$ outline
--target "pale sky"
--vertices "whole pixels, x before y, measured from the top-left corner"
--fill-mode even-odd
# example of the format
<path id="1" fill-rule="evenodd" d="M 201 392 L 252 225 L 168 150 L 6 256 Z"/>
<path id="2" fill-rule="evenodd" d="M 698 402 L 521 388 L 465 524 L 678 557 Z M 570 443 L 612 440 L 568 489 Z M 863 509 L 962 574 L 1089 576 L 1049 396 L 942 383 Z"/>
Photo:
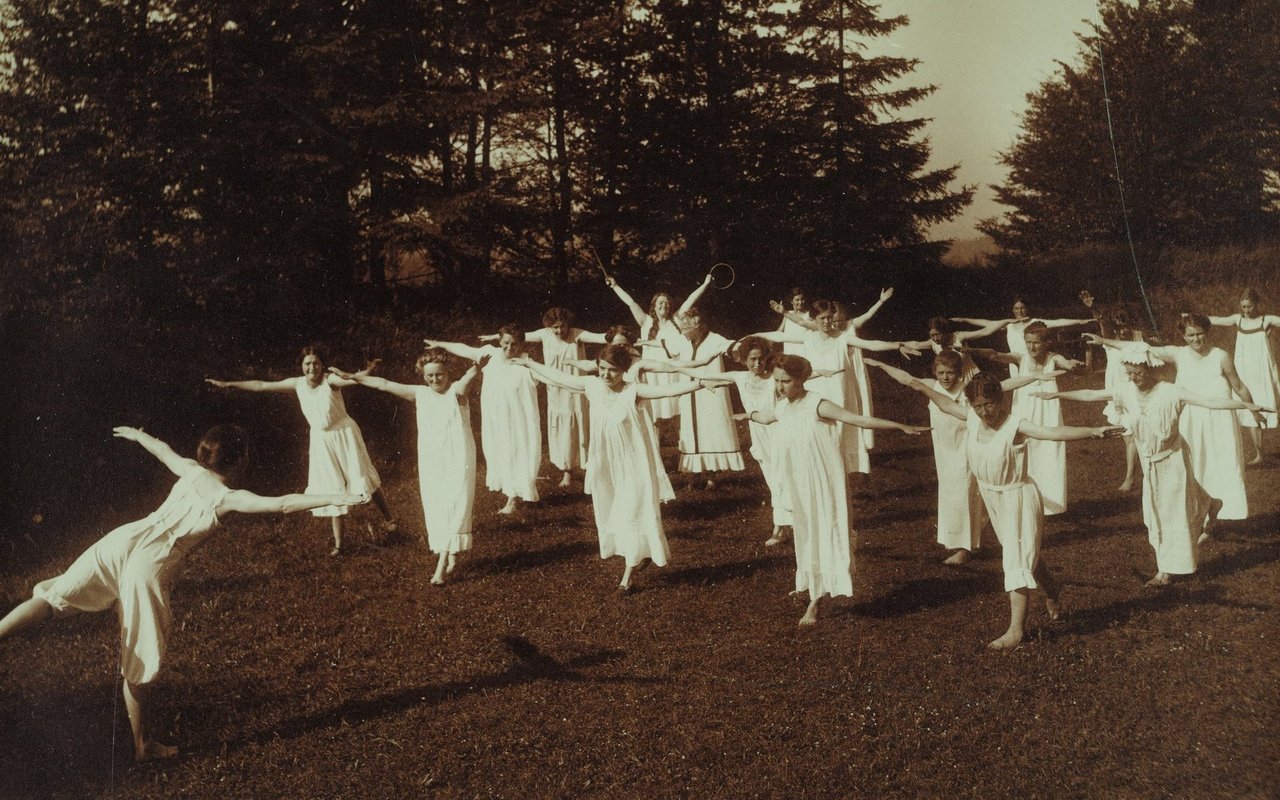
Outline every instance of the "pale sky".
<path id="1" fill-rule="evenodd" d="M 1056 72 L 1058 60 L 1074 63 L 1080 45 L 1074 33 L 1085 30 L 1095 17 L 1094 0 L 880 0 L 880 17 L 909 16 L 910 24 L 871 44 L 868 52 L 916 58 L 922 62 L 905 83 L 917 86 L 933 84 L 939 88 L 932 96 L 904 111 L 905 116 L 933 118 L 924 132 L 932 144 L 931 168 L 959 164 L 958 183 L 977 186 L 973 203 L 958 218 L 931 229 L 934 238 L 973 238 L 976 221 L 1002 213 L 988 185 L 1003 182 L 1005 171 L 996 161 L 998 152 L 1008 147 L 1016 137 L 1027 94 Z"/>

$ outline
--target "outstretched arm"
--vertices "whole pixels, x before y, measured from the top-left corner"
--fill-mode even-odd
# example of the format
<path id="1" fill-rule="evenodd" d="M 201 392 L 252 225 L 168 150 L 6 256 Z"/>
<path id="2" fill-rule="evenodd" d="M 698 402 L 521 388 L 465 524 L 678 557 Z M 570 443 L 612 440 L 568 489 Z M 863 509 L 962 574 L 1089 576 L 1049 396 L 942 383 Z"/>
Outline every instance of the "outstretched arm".
<path id="1" fill-rule="evenodd" d="M 290 378 L 277 381 L 248 380 L 240 381 L 222 381 L 206 377 L 205 382 L 219 388 L 230 388 L 258 392 L 292 392 L 297 378 Z"/>
<path id="2" fill-rule="evenodd" d="M 1083 333 L 1083 338 L 1088 344 L 1101 345 L 1113 349 L 1120 349 L 1133 343 L 1128 341 L 1106 338 L 1090 333 Z M 1150 352 L 1165 363 L 1173 363 L 1177 358 L 1178 347 L 1170 346 L 1162 346 L 1150 345 Z"/>
<path id="3" fill-rule="evenodd" d="M 382 359 L 371 359 L 360 372 L 350 373 L 334 368 L 328 370 L 329 375 L 325 379 L 332 385 L 340 388 L 357 385 L 356 376 L 370 376 L 380 363 Z"/>
<path id="4" fill-rule="evenodd" d="M 877 430 L 897 430 L 912 435 L 918 435 L 931 429 L 926 426 L 914 426 L 883 419 L 876 417 L 855 414 L 829 400 L 824 399 L 819 402 L 817 410 L 818 416 L 829 421 L 834 421 L 862 428 Z"/>
<path id="5" fill-rule="evenodd" d="M 772 410 L 767 411 L 756 411 L 740 413 L 734 413 L 733 418 L 738 421 L 745 420 L 762 425 L 774 424 L 777 420 L 776 413 Z"/>
<path id="6" fill-rule="evenodd" d="M 335 367 L 329 367 L 329 373 L 350 384 L 356 384 L 386 392 L 405 400 L 414 401 L 414 387 L 408 385 L 395 382 L 380 377 L 372 376 L 364 372 L 356 373 L 347 373 Z"/>
<path id="7" fill-rule="evenodd" d="M 865 325 L 880 309 L 892 296 L 894 289 L 893 291 L 893 287 L 882 289 L 878 301 L 871 306 L 868 310 L 858 317 L 849 320 L 849 327 L 855 330 Z"/>
<path id="8" fill-rule="evenodd" d="M 1018 424 L 1019 433 L 1030 438 L 1054 441 L 1071 441 L 1094 438 L 1112 438 L 1122 436 L 1125 429 L 1120 426 L 1084 427 L 1074 426 L 1045 426 L 1031 423 L 1025 420 L 1020 420 Z"/>
<path id="9" fill-rule="evenodd" d="M 978 327 L 983 327 L 995 324 L 1000 321 L 980 318 L 954 317 L 950 317 L 949 320 L 954 322 L 958 322 Z"/>
<path id="10" fill-rule="evenodd" d="M 1226 316 L 1219 316 L 1209 315 L 1208 318 L 1211 324 L 1223 326 L 1233 326 L 1237 324 L 1239 317 L 1238 313 Z"/>
<path id="11" fill-rule="evenodd" d="M 173 473 L 179 477 L 183 476 L 199 465 L 192 459 L 183 457 L 177 454 L 169 445 L 155 437 L 145 433 L 141 429 L 123 426 L 113 428 L 113 436 L 138 443 Z"/>
<path id="12" fill-rule="evenodd" d="M 1015 320 L 1009 319 L 996 321 L 975 330 L 956 332 L 953 335 L 953 342 L 957 345 L 963 342 L 988 336 L 1006 328 L 1006 327 Z"/>
<path id="13" fill-rule="evenodd" d="M 430 348 L 432 347 L 439 348 L 459 357 L 474 361 L 479 360 L 481 356 L 485 355 L 485 349 L 471 346 L 459 343 L 428 339 L 424 339 L 424 344 Z"/>
<path id="14" fill-rule="evenodd" d="M 1106 390 L 1082 389 L 1058 392 L 1033 392 L 1032 396 L 1045 400 L 1060 399 L 1088 402 L 1112 401 L 1115 396 L 1114 390 Z"/>
<path id="15" fill-rule="evenodd" d="M 1056 353 L 1052 353 L 1050 358 L 1051 362 L 1050 366 L 1056 367 L 1064 372 L 1076 369 L 1083 366 L 1084 362 L 1075 359 L 1071 359 Z"/>
<path id="16" fill-rule="evenodd" d="M 797 312 L 788 309 L 779 301 L 775 300 L 771 300 L 769 304 L 772 310 L 782 315 L 785 321 L 790 321 L 808 330 L 819 330 L 818 324 L 810 318 Z M 782 330 L 781 324 L 778 330 Z"/>
<path id="17" fill-rule="evenodd" d="M 711 284 L 712 277 L 709 272 L 705 277 L 700 285 L 688 296 L 678 309 L 674 316 L 678 318 L 680 316 L 695 305 Z"/>
<path id="18" fill-rule="evenodd" d="M 866 364 L 880 368 L 892 379 L 904 386 L 925 395 L 941 411 L 962 421 L 967 419 L 967 411 L 966 407 L 934 389 L 903 370 L 896 368 L 874 359 L 865 359 Z"/>
<path id="19" fill-rule="evenodd" d="M 1248 401 L 1244 402 L 1226 398 L 1210 398 L 1191 391 L 1183 387 L 1174 385 L 1174 387 L 1182 401 L 1187 404 L 1215 410 L 1247 410 L 1256 415 L 1264 412 L 1269 413 L 1274 410 L 1266 408 Z"/>
<path id="20" fill-rule="evenodd" d="M 605 282 L 628 308 L 632 315 L 637 325 L 643 327 L 644 322 L 648 315 L 647 313 L 612 277 L 606 276 Z"/>
<path id="21" fill-rule="evenodd" d="M 606 334 L 602 333 L 596 333 L 574 328 L 571 334 L 576 332 L 576 341 L 585 343 L 596 344 L 608 344 Z"/>
<path id="22" fill-rule="evenodd" d="M 462 397 L 466 395 L 470 389 L 476 377 L 489 359 L 489 355 L 484 355 L 479 361 L 473 362 L 455 384 L 455 391 L 458 397 Z"/>
<path id="23" fill-rule="evenodd" d="M 780 331 L 767 331 L 752 334 L 750 335 L 764 339 L 767 341 L 780 343 L 803 344 L 805 340 L 802 336 L 794 333 L 784 333 Z"/>
<path id="24" fill-rule="evenodd" d="M 280 496 L 261 496 L 246 490 L 233 490 L 226 495 L 220 504 L 217 512 L 219 516 L 229 512 L 248 513 L 293 513 L 332 505 L 339 506 L 359 505 L 368 502 L 369 495 L 334 494 L 330 495 L 306 494 L 292 494 Z"/>
<path id="25" fill-rule="evenodd" d="M 655 399 L 680 396 L 704 388 L 717 388 L 717 383 L 702 379 L 693 381 L 669 384 L 645 384 L 641 383 L 635 384 L 637 397 L 645 399 Z"/>
<path id="26" fill-rule="evenodd" d="M 1066 370 L 1054 370 L 1034 374 L 1008 378 L 1000 382 L 1002 389 L 1006 392 L 1010 392 L 1037 382 L 1051 380 L 1066 374 Z"/>
<path id="27" fill-rule="evenodd" d="M 966 352 L 979 357 L 1001 363 L 1017 365 L 1021 363 L 1021 357 L 1017 354 L 1000 352 L 989 348 L 977 348 L 963 347 L 961 352 Z"/>
<path id="28" fill-rule="evenodd" d="M 1092 324 L 1099 321 L 1093 318 L 1087 319 L 1044 319 L 1036 318 L 1050 328 L 1071 327 Z"/>
<path id="29" fill-rule="evenodd" d="M 859 337 L 853 332 L 853 328 L 848 328 L 843 335 L 847 346 L 875 352 L 898 351 L 905 357 L 917 356 L 922 355 L 922 351 L 903 342 L 895 341 L 866 340 Z"/>
<path id="30" fill-rule="evenodd" d="M 523 355 L 509 360 L 514 364 L 528 368 L 537 380 L 545 384 L 572 391 L 585 392 L 585 383 L 581 377 L 557 370 L 535 361 L 527 356 Z"/>

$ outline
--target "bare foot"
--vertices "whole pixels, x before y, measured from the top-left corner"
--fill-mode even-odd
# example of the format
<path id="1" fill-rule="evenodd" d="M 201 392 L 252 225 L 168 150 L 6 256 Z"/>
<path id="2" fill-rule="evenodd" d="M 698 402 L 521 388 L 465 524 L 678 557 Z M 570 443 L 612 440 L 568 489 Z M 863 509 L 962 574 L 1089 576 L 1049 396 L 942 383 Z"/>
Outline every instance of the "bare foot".
<path id="1" fill-rule="evenodd" d="M 707 479 L 705 487 L 708 490 L 713 490 L 715 487 L 715 483 L 713 479 Z"/>
<path id="2" fill-rule="evenodd" d="M 1119 491 L 1124 492 L 1128 492 L 1132 490 L 1132 479 L 1126 479 L 1117 487 Z"/>
<path id="3" fill-rule="evenodd" d="M 571 483 L 571 472 L 565 471 L 559 484 L 559 488 L 568 488 Z"/>
<path id="4" fill-rule="evenodd" d="M 1023 638 L 1022 632 L 1010 630 L 999 638 L 992 641 L 987 645 L 989 649 L 997 651 L 1010 651 L 1020 646 Z"/>
<path id="5" fill-rule="evenodd" d="M 447 557 L 445 571 L 447 573 L 452 573 L 456 567 L 457 563 L 457 557 L 456 553 L 449 553 Z"/>
<path id="6" fill-rule="evenodd" d="M 156 741 L 146 741 L 141 748 L 135 749 L 135 760 L 140 762 L 157 759 L 169 758 L 175 756 L 178 752 L 178 747 L 166 745 Z"/>
<path id="7" fill-rule="evenodd" d="M 946 565 L 960 565 L 968 563 L 971 558 L 971 554 L 968 550 L 960 549 L 955 552 L 943 562 Z"/>
<path id="8" fill-rule="evenodd" d="M 509 497 L 504 507 L 497 512 L 498 514 L 509 515 L 513 514 L 517 510 L 519 501 L 514 497 Z"/>
<path id="9" fill-rule="evenodd" d="M 1246 466 L 1255 466 L 1263 463 L 1263 458 L 1261 453 L 1257 453 L 1254 458 L 1246 462 Z"/>
<path id="10" fill-rule="evenodd" d="M 798 623 L 799 626 L 812 626 L 816 624 L 817 620 L 817 610 L 815 605 L 810 605 L 807 609 L 805 613 L 801 618 Z"/>
<path id="11" fill-rule="evenodd" d="M 1046 613 L 1050 621 L 1055 621 L 1059 619 L 1062 609 L 1061 602 L 1056 598 L 1046 597 L 1045 604 Z"/>
<path id="12" fill-rule="evenodd" d="M 775 546 L 783 542 L 785 537 L 783 526 L 774 526 L 774 527 L 771 537 L 764 542 L 765 546 Z"/>
<path id="13" fill-rule="evenodd" d="M 1168 573 L 1162 573 L 1157 574 L 1145 583 L 1144 585 L 1148 587 L 1164 587 L 1169 585 L 1170 581 L 1170 577 Z"/>
<path id="14" fill-rule="evenodd" d="M 443 578 L 439 577 L 433 577 L 430 582 L 431 585 L 435 585 L 437 586 L 444 585 L 445 582 Z"/>
<path id="15" fill-rule="evenodd" d="M 342 554 L 342 549 L 340 545 L 336 545 L 330 550 L 329 554 L 332 558 L 338 556 Z"/>

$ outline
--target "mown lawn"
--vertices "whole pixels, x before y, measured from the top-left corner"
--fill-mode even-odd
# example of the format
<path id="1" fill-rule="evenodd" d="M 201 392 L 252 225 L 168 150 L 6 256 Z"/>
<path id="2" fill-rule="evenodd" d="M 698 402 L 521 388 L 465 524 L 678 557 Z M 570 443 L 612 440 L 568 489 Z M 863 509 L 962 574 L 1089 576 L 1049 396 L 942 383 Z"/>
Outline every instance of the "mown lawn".
<path id="1" fill-rule="evenodd" d="M 1114 441 L 1070 444 L 1072 510 L 1050 522 L 1046 556 L 1064 583 L 1065 618 L 1051 625 L 1035 610 L 1029 643 L 1010 655 L 983 648 L 1008 622 L 997 543 L 989 532 L 982 556 L 964 567 L 944 567 L 933 537 L 934 480 L 928 439 L 880 435 L 873 475 L 857 492 L 858 566 L 853 599 L 833 601 L 815 631 L 796 627 L 804 603 L 788 596 L 795 565 L 790 547 L 764 548 L 770 524 L 757 471 L 727 479 L 713 492 L 685 487 L 664 512 L 674 561 L 638 574 L 639 591 L 624 597 L 614 592 L 622 564 L 598 560 L 588 499 L 545 482 L 545 500 L 511 520 L 494 516 L 501 498 L 480 489 L 476 546 L 450 586 L 429 587 L 432 558 L 417 542 L 328 558 L 327 528 L 307 517 L 236 521 L 191 558 L 175 589 L 175 633 L 153 706 L 160 730 L 183 749 L 174 760 L 134 767 L 116 685 L 116 619 L 108 614 L 75 618 L 0 645 L 0 797 L 382 798 L 387 797 L 1100 797 L 1280 797 L 1280 635 L 1274 603 L 1280 586 L 1280 460 L 1248 472 L 1253 519 L 1221 528 L 1195 578 L 1158 592 L 1141 586 L 1154 567 L 1135 493 L 1121 497 L 1122 445 Z M 101 532 L 87 531 L 37 563 L 8 565 L 0 579 L 0 602 L 9 608 Z M 390 500 L 407 523 L 421 520 L 412 464 L 386 468 Z M 902 419 L 923 419 L 923 403 L 877 383 L 880 412 Z M 114 524 L 147 511 L 123 485 Z M 1068 406 L 1069 421 L 1093 420 L 1098 407 Z"/>

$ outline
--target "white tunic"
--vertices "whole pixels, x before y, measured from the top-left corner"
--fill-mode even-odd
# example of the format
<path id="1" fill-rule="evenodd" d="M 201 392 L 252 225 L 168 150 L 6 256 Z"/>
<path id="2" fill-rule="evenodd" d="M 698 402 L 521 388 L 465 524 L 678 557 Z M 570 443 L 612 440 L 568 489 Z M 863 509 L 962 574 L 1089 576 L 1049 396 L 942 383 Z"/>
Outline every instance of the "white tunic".
<path id="1" fill-rule="evenodd" d="M 1166 383 L 1157 383 L 1144 398 L 1132 382 L 1115 389 L 1115 404 L 1123 425 L 1131 432 L 1144 474 L 1142 503 L 1144 523 L 1148 529 L 1149 541 L 1155 551 L 1158 572 L 1174 574 L 1189 574 L 1196 571 L 1197 542 L 1209 509 L 1209 497 L 1192 476 L 1188 453 L 1179 434 L 1179 414 L 1183 407 L 1175 388 Z"/>
<path id="2" fill-rule="evenodd" d="M 371 494 L 380 487 L 380 477 L 372 464 L 359 426 L 348 416 L 340 388 L 330 385 L 328 376 L 316 387 L 310 386 L 306 378 L 299 375 L 294 386 L 303 414 L 310 426 L 307 494 Z M 314 516 L 329 517 L 346 515 L 347 506 L 326 506 L 311 510 Z"/>
<path id="3" fill-rule="evenodd" d="M 675 493 L 664 466 L 661 455 L 659 438 L 652 414 L 652 400 L 639 399 L 637 404 L 644 423 L 644 435 L 654 463 L 657 469 L 659 499 L 662 504 L 675 499 Z M 639 363 L 634 363 L 624 376 L 626 382 L 634 384 L 642 380 Z"/>
<path id="4" fill-rule="evenodd" d="M 809 593 L 812 600 L 827 594 L 851 596 L 856 542 L 850 527 L 850 512 L 846 474 L 840 452 L 837 428 L 842 425 L 819 418 L 817 410 L 823 396 L 810 390 L 795 403 L 780 398 L 775 409 L 777 430 L 771 455 L 781 476 L 781 503 L 791 511 L 796 561 L 795 591 Z"/>
<path id="5" fill-rule="evenodd" d="M 774 460 L 771 456 L 775 435 L 774 426 L 750 422 L 748 427 L 751 435 L 750 453 L 759 463 L 769 491 L 774 525 L 791 525 L 791 514 L 779 503 L 780 483 L 781 479 Z M 775 410 L 776 390 L 772 378 L 760 378 L 748 371 L 725 372 L 726 377 L 732 378 L 738 389 L 744 410 L 749 414 L 771 412 Z"/>
<path id="6" fill-rule="evenodd" d="M 469 550 L 472 544 L 472 514 L 475 493 L 476 455 L 469 403 L 466 396 L 458 393 L 458 384 L 453 384 L 441 394 L 423 385 L 414 387 L 418 440 L 417 444 L 420 494 L 423 506 L 428 546 L 433 553 L 446 554 Z"/>
<path id="7" fill-rule="evenodd" d="M 1188 447 L 1194 477 L 1209 495 L 1224 502 L 1218 518 L 1225 519 L 1243 519 L 1248 517 L 1248 506 L 1244 482 L 1244 463 L 1242 439 L 1235 412 L 1228 410 L 1214 410 L 1188 405 L 1182 411 L 1179 425 L 1183 439 Z M 1213 348 L 1203 356 L 1196 354 L 1189 346 L 1175 346 L 1176 384 L 1206 398 L 1231 398 L 1232 392 L 1223 372 L 1227 354 L 1219 348 Z"/>
<path id="8" fill-rule="evenodd" d="M 705 471 L 742 470 L 744 466 L 737 428 L 733 421 L 728 387 L 703 389 L 680 397 L 680 471 L 698 473 Z M 720 334 L 708 333 L 696 347 L 685 337 L 674 355 L 677 360 L 696 360 L 712 353 L 718 354 L 705 369 L 709 372 L 724 372 L 723 353 L 733 344 Z"/>
<path id="9" fill-rule="evenodd" d="M 1067 507 L 1066 442 L 1034 439 L 1026 440 L 1027 466 L 1029 476 L 1042 494 L 1043 511 L 1046 516 L 1063 513 Z M 1043 399 L 1032 396 L 1036 392 L 1057 392 L 1058 386 L 1056 378 L 1031 384 L 1015 390 L 1012 413 L 1033 424 L 1051 427 L 1062 426 L 1061 400 L 1056 399 Z M 1046 356 L 1044 364 L 1037 364 L 1031 356 L 1023 354 L 1019 375 L 1037 374 L 1054 369 L 1052 355 Z"/>
<path id="10" fill-rule="evenodd" d="M 685 339 L 672 319 L 667 319 L 658 324 L 654 317 L 647 315 L 641 326 L 640 340 L 646 342 L 641 348 L 642 357 L 656 361 L 673 359 Z M 658 420 L 673 418 L 680 414 L 679 398 L 670 397 L 646 401 L 654 418 Z M 643 377 L 645 382 L 657 385 L 665 385 L 676 381 L 676 374 L 669 373 L 646 372 Z"/>
<path id="11" fill-rule="evenodd" d="M 784 316 L 780 332 L 787 336 L 804 337 L 811 329 Z M 784 354 L 805 356 L 805 347 L 804 343 L 784 342 L 783 347 Z M 806 319 L 811 320 L 811 315 L 807 312 L 803 312 L 802 316 Z"/>
<path id="12" fill-rule="evenodd" d="M 491 357 L 482 369 L 481 408 L 481 428 L 482 448 L 486 464 L 486 485 L 491 490 L 528 501 L 539 501 L 536 480 L 541 462 L 541 432 L 535 382 L 529 370 L 507 361 L 500 347 L 487 346 L 476 349 L 481 353 Z"/>
<path id="13" fill-rule="evenodd" d="M 116 528 L 80 555 L 62 575 L 39 583 L 33 590 L 33 597 L 44 599 L 56 610 L 103 611 L 117 604 L 121 625 L 120 660 L 122 676 L 133 685 L 149 683 L 156 677 L 163 659 L 172 618 L 168 591 L 179 564 L 187 554 L 205 539 L 219 522 L 216 511 L 229 490 L 215 474 L 196 465 L 176 482 L 163 504 L 146 518 Z"/>
<path id="14" fill-rule="evenodd" d="M 1033 322 L 1038 321 L 1034 318 L 1028 318 L 1023 320 L 1009 323 L 1005 329 L 1009 353 L 1022 357 L 1027 354 L 1027 350 L 1024 336 L 1026 328 Z M 1020 373 L 1020 364 L 1009 364 L 1009 371 L 1010 377 L 1018 377 Z"/>
<path id="15" fill-rule="evenodd" d="M 1043 513 L 1040 493 L 1027 476 L 1025 443 L 1016 441 L 1019 418 L 1011 414 L 998 430 L 987 429 L 976 414 L 970 410 L 966 426 L 966 453 L 994 530 L 1001 545 L 1005 591 L 1037 588 L 1037 583 L 1033 574 L 1038 562 L 1043 525 Z M 986 441 L 980 441 L 979 433 L 988 430 L 992 437 Z"/>
<path id="16" fill-rule="evenodd" d="M 638 406 L 635 384 L 625 383 L 620 391 L 611 391 L 599 378 L 585 377 L 584 383 L 589 404 L 593 447 L 586 471 L 585 490 L 591 497 L 602 559 L 621 554 L 628 566 L 634 566 L 647 558 L 660 567 L 668 563 L 669 549 L 660 515 L 659 476 L 663 474 L 662 464 L 654 459 L 654 448 L 647 439 L 653 427 Z"/>
<path id="17" fill-rule="evenodd" d="M 966 423 L 942 411 L 930 402 L 929 407 L 931 431 L 938 484 L 937 517 L 937 541 L 949 549 L 977 550 L 980 546 L 982 532 L 987 520 L 986 514 L 976 481 L 969 468 L 966 452 Z M 935 380 L 928 380 L 927 385 L 968 409 L 968 403 L 962 383 L 958 382 L 956 391 L 948 391 Z"/>
<path id="18" fill-rule="evenodd" d="M 848 340 L 853 334 L 846 332 L 834 337 L 820 331 L 809 331 L 806 335 L 806 356 L 814 369 L 842 370 L 832 376 L 811 378 L 806 387 L 853 413 L 862 415 L 861 396 Z M 870 462 L 861 429 L 851 426 L 842 425 L 838 433 L 842 458 L 846 472 L 870 473 Z"/>
<path id="19" fill-rule="evenodd" d="M 580 468 L 586 463 L 588 451 L 588 433 L 586 404 L 583 394 L 547 384 L 547 410 L 546 431 L 548 456 L 553 465 L 563 471 Z M 579 373 L 572 363 L 585 357 L 585 350 L 580 338 L 584 331 L 573 327 L 565 340 L 549 329 L 541 329 L 531 340 L 541 343 L 544 364 L 552 369 L 574 375 Z"/>
<path id="20" fill-rule="evenodd" d="M 1236 326 L 1237 332 L 1233 360 L 1238 375 L 1249 391 L 1254 403 L 1274 410 L 1280 400 L 1280 375 L 1266 320 L 1261 317 L 1249 320 L 1238 316 Z M 1247 427 L 1257 427 L 1257 422 L 1249 411 L 1240 411 L 1238 415 L 1240 422 Z M 1277 413 L 1266 411 L 1263 415 L 1264 427 L 1277 428 Z"/>

